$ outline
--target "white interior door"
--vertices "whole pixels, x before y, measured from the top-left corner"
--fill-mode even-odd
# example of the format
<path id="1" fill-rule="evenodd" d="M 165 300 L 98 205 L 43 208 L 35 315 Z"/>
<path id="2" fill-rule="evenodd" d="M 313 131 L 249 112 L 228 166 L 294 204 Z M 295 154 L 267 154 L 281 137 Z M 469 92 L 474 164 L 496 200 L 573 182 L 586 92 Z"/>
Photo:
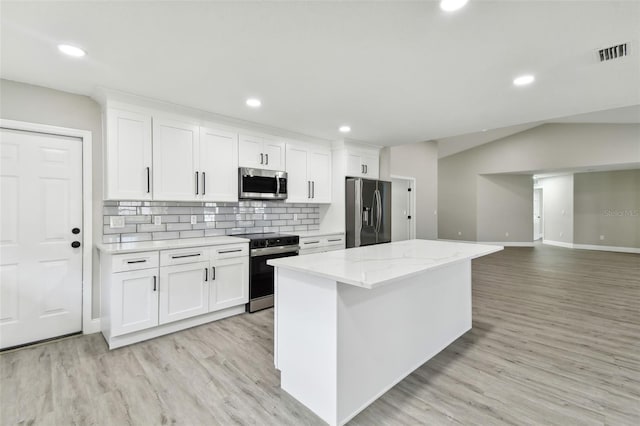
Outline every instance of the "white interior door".
<path id="1" fill-rule="evenodd" d="M 543 237 L 542 218 L 542 189 L 534 189 L 533 211 L 534 231 L 534 241 L 539 239 Z"/>
<path id="2" fill-rule="evenodd" d="M 411 239 L 411 232 L 412 226 L 411 221 L 415 220 L 411 215 L 411 199 L 409 190 L 411 187 L 411 180 L 392 178 L 392 232 L 391 230 L 392 241 L 399 241 Z"/>
<path id="3" fill-rule="evenodd" d="M 67 137 L 2 129 L 0 135 L 0 223 L 0 348 L 6 348 L 81 331 L 82 325 L 82 247 L 74 248 L 70 245 L 75 241 L 82 242 L 82 143 L 80 139 Z M 78 228 L 81 232 L 73 235 L 72 228 Z"/>

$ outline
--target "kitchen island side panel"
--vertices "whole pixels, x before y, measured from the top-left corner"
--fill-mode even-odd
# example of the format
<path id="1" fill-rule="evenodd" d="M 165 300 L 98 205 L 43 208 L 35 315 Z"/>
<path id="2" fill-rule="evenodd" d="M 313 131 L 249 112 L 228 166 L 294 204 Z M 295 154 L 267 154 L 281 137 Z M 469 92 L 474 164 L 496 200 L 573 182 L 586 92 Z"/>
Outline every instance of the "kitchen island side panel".
<path id="1" fill-rule="evenodd" d="M 467 260 L 439 268 L 375 289 L 364 289 L 349 285 L 338 284 L 337 316 L 338 334 L 338 371 L 338 424 L 344 424 L 388 390 L 471 328 L 471 261 Z"/>
<path id="2" fill-rule="evenodd" d="M 277 281 L 275 310 L 277 334 L 274 341 L 277 367 L 281 370 L 281 387 L 324 420 L 331 425 L 335 425 L 337 409 L 337 322 L 337 283 L 331 280 L 281 268 L 276 268 Z"/>

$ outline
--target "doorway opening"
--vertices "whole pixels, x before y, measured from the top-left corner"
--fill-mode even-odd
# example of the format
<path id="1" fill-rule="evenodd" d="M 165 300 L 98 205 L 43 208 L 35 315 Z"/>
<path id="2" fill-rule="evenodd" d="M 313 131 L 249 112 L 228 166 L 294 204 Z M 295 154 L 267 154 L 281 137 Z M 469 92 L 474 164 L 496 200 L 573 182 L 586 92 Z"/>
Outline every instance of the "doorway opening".
<path id="1" fill-rule="evenodd" d="M 416 182 L 415 178 L 411 177 L 397 176 L 391 175 L 392 189 L 392 228 L 391 233 L 392 241 L 399 241 L 412 239 L 416 239 L 416 228 L 415 193 Z"/>

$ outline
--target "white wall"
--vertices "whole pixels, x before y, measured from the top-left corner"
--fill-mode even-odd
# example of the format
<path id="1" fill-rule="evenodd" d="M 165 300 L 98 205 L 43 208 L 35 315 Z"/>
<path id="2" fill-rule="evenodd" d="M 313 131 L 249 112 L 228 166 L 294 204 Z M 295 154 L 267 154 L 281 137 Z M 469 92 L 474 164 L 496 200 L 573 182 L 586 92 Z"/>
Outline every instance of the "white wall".
<path id="1" fill-rule="evenodd" d="M 436 212 L 438 211 L 438 151 L 437 142 L 432 141 L 390 147 L 390 175 L 416 178 L 415 196 L 416 200 L 416 239 L 436 239 L 438 235 L 438 225 Z"/>
<path id="2" fill-rule="evenodd" d="M 97 242 L 102 240 L 102 130 L 101 108 L 95 101 L 88 97 L 8 80 L 0 79 L 0 118 L 92 131 L 93 175 L 93 240 Z M 93 253 L 93 283 L 92 318 L 99 318 L 99 268 L 97 252 L 94 248 Z"/>
<path id="3" fill-rule="evenodd" d="M 527 243 L 532 242 L 533 228 L 532 214 L 533 208 L 533 183 L 531 175 L 479 175 L 477 181 L 477 241 L 492 242 L 504 242 Z"/>
<path id="4" fill-rule="evenodd" d="M 573 212 L 574 196 L 574 183 L 573 174 L 558 176 L 538 180 L 538 186 L 542 187 L 543 211 L 544 241 L 557 242 L 571 244 L 573 243 L 574 216 Z"/>
<path id="5" fill-rule="evenodd" d="M 528 173 L 614 165 L 632 165 L 640 163 L 640 124 L 547 124 L 453 155 L 441 159 L 438 163 L 438 237 L 445 239 L 472 240 L 478 235 L 477 222 L 477 176 L 484 174 L 513 173 Z M 532 212 L 527 212 L 528 221 Z"/>

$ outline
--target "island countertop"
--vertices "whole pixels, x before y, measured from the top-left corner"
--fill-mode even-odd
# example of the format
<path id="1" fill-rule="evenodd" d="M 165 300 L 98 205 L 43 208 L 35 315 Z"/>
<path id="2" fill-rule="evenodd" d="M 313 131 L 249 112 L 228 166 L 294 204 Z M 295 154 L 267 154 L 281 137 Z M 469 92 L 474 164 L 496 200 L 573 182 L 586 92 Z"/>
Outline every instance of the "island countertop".
<path id="1" fill-rule="evenodd" d="M 428 240 L 407 240 L 402 241 L 308 255 L 268 260 L 268 264 L 272 266 L 307 273 L 347 284 L 370 289 L 450 264 L 475 258 L 503 250 L 503 246 Z"/>

